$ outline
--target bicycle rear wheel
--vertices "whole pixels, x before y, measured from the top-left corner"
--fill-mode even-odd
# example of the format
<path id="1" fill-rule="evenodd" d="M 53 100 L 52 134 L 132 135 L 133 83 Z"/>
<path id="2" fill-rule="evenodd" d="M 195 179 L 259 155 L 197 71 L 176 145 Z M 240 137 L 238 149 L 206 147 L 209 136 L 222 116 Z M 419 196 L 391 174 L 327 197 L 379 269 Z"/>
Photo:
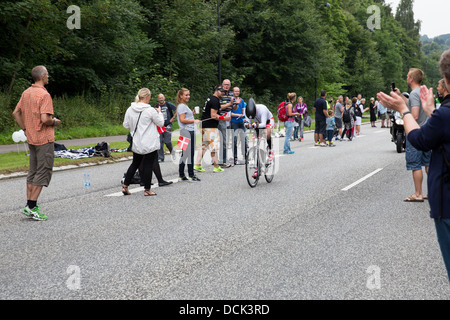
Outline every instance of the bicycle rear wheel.
<path id="1" fill-rule="evenodd" d="M 256 186 L 258 182 L 260 174 L 260 164 L 258 156 L 258 149 L 255 147 L 251 147 L 248 151 L 246 157 L 245 163 L 246 175 L 247 181 L 250 187 L 252 187 L 252 188 Z"/>

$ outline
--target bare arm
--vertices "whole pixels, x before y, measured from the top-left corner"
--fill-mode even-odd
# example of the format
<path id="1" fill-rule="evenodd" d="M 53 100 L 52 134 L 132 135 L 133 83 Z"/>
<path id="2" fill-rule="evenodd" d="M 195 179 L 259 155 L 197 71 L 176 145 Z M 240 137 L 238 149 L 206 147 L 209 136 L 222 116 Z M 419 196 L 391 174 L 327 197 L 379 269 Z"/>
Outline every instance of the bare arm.
<path id="1" fill-rule="evenodd" d="M 25 126 L 22 116 L 22 114 L 20 110 L 16 108 L 13 113 L 13 115 L 15 119 L 18 124 L 22 129 L 26 129 Z"/>
<path id="2" fill-rule="evenodd" d="M 48 126 L 58 126 L 61 122 L 60 120 L 54 117 L 50 114 L 44 113 L 40 116 L 42 123 Z"/>
<path id="3" fill-rule="evenodd" d="M 186 124 L 199 123 L 200 121 L 201 120 L 187 119 L 186 118 L 186 114 L 184 113 L 180 114 L 179 113 L 179 118 L 180 122 Z"/>

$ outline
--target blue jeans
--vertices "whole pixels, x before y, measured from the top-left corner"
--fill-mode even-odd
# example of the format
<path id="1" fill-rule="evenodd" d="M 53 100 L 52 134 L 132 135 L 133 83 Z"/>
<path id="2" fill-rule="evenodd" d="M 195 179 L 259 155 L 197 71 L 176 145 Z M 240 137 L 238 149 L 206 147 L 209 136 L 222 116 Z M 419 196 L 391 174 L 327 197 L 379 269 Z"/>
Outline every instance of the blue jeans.
<path id="1" fill-rule="evenodd" d="M 237 153 L 238 155 L 237 148 L 238 136 L 241 143 L 242 152 L 244 159 L 246 155 L 246 150 L 248 149 L 247 142 L 247 138 L 245 134 L 246 130 L 246 129 L 243 122 L 241 123 L 237 123 L 231 122 L 231 127 L 233 131 L 233 152 L 234 160 L 237 160 Z"/>
<path id="2" fill-rule="evenodd" d="M 287 152 L 291 151 L 290 146 L 290 140 L 293 130 L 294 121 L 287 121 L 283 124 L 285 124 L 285 129 L 286 131 L 285 136 L 284 149 L 283 153 L 289 153 Z"/>
<path id="3" fill-rule="evenodd" d="M 440 223 L 437 219 L 433 219 L 435 220 L 435 224 L 437 235 L 438 242 L 440 246 L 441 251 L 444 262 L 449 280 L 450 282 L 450 219 L 441 219 Z"/>
<path id="4" fill-rule="evenodd" d="M 299 126 L 294 126 L 294 138 L 296 141 L 299 137 L 298 134 L 299 130 Z"/>

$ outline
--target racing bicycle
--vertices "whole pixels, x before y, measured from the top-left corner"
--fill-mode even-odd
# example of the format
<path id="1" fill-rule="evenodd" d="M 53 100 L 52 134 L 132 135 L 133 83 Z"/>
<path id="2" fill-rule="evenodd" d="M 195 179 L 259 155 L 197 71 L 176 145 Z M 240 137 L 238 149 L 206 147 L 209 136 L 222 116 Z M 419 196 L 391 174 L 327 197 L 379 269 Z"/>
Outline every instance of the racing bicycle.
<path id="1" fill-rule="evenodd" d="M 271 183 L 274 177 L 275 171 L 275 156 L 273 155 L 269 158 L 269 152 L 270 150 L 267 143 L 267 140 L 260 136 L 260 130 L 254 129 L 250 132 L 255 131 L 252 141 L 252 146 L 248 150 L 246 154 L 245 164 L 245 168 L 247 181 L 250 187 L 254 188 L 258 183 L 260 176 L 263 174 L 267 182 Z"/>

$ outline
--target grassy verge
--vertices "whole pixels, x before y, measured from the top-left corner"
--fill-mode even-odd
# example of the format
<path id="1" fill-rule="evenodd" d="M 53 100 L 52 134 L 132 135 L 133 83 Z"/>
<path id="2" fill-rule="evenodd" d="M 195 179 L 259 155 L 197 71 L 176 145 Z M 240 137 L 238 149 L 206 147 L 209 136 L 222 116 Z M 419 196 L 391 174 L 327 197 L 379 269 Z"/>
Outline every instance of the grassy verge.
<path id="1" fill-rule="evenodd" d="M 29 166 L 29 158 L 25 152 L 11 152 L 9 153 L 0 154 L 0 174 L 8 174 L 16 172 L 27 171 Z M 131 156 L 133 154 L 131 152 L 127 152 L 117 153 L 112 152 L 110 158 L 98 157 L 94 157 L 82 159 L 71 159 L 55 158 L 54 167 L 57 167 L 69 165 L 79 165 L 85 163 L 98 163 L 106 160 L 113 161 L 125 157 Z M 123 149 L 128 147 L 129 143 L 125 141 L 121 142 L 111 143 L 110 146 L 112 148 Z M 82 146 L 73 146 L 69 149 L 76 149 L 90 147 L 93 145 L 84 145 Z"/>

